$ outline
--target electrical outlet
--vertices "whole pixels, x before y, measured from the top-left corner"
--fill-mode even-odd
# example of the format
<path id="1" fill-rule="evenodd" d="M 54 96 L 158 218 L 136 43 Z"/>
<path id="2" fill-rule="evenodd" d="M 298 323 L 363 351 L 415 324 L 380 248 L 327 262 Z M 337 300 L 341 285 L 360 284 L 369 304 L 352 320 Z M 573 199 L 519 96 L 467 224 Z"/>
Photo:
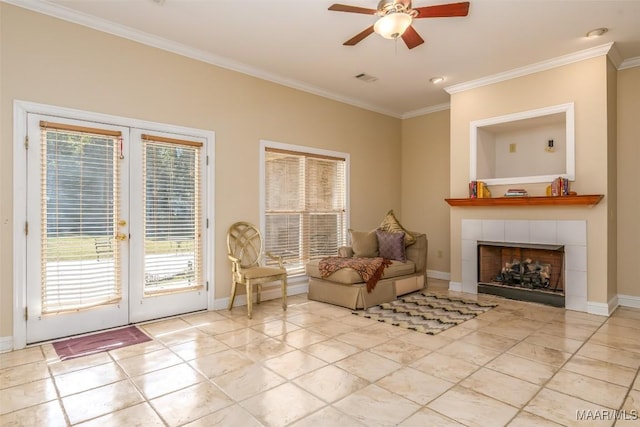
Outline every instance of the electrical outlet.
<path id="1" fill-rule="evenodd" d="M 509 153 L 515 153 L 516 151 L 516 144 L 514 143 L 510 143 L 509 146 Z"/>

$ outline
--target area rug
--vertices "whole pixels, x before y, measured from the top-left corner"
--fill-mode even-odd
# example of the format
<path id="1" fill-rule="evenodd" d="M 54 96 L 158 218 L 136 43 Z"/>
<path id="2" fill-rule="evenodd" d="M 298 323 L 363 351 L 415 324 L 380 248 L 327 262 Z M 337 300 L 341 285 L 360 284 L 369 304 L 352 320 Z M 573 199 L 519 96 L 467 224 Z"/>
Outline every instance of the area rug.
<path id="1" fill-rule="evenodd" d="M 447 329 L 462 323 L 498 305 L 494 304 L 486 304 L 473 301 L 418 292 L 400 298 L 394 301 L 371 307 L 366 310 L 358 311 L 352 313 L 383 322 L 428 334 L 435 335 Z"/>
<path id="2" fill-rule="evenodd" d="M 55 342 L 52 344 L 61 361 L 116 349 L 152 340 L 136 326 L 130 326 L 124 328 L 73 338 Z"/>

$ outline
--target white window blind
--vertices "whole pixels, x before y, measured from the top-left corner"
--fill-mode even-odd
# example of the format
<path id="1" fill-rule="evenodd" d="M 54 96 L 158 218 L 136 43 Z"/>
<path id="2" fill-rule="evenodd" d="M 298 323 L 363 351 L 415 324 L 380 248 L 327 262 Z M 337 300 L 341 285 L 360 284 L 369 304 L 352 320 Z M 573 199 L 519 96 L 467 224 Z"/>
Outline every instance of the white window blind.
<path id="1" fill-rule="evenodd" d="M 192 290 L 203 287 L 202 270 L 202 224 L 201 187 L 200 176 L 202 143 L 143 134 L 144 236 L 144 263 L 145 276 L 144 295 Z"/>
<path id="2" fill-rule="evenodd" d="M 274 254 L 283 256 L 289 275 L 300 275 L 304 273 L 304 265 L 311 259 L 336 256 L 338 247 L 346 244 L 346 162 L 344 158 L 265 147 L 265 249 Z"/>
<path id="3" fill-rule="evenodd" d="M 42 142 L 41 159 L 41 289 L 42 314 L 48 314 L 81 309 L 116 302 L 121 299 L 120 264 L 119 249 L 114 237 L 117 230 L 119 199 L 119 168 L 120 132 L 53 123 L 42 121 L 40 125 Z"/>

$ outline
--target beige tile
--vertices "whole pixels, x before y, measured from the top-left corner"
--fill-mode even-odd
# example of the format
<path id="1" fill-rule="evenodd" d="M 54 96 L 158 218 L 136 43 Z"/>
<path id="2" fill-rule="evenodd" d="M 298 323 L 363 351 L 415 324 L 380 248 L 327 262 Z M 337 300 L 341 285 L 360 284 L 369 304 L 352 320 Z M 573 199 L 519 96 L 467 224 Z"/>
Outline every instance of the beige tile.
<path id="1" fill-rule="evenodd" d="M 286 383 L 279 386 L 259 394 L 242 402 L 241 405 L 261 422 L 267 426 L 281 426 L 289 424 L 302 418 L 316 411 L 326 405 L 321 400 L 291 383 Z"/>
<path id="2" fill-rule="evenodd" d="M 40 361 L 27 364 L 10 367 L 0 370 L 0 389 L 7 388 L 34 381 L 49 378 L 49 373 L 48 366 L 46 361 Z"/>
<path id="3" fill-rule="evenodd" d="M 393 339 L 370 349 L 371 352 L 382 356 L 402 364 L 408 364 L 430 353 L 430 350 L 424 348 L 398 339 Z"/>
<path id="4" fill-rule="evenodd" d="M 507 351 L 507 353 L 519 356 L 532 361 L 551 365 L 558 368 L 564 364 L 571 356 L 573 354 L 550 348 L 533 344 L 526 340 L 519 343 Z"/>
<path id="5" fill-rule="evenodd" d="M 164 333 L 160 335 L 155 338 L 156 339 L 166 346 L 173 346 L 195 340 L 203 338 L 209 336 L 203 332 L 195 327 L 190 327 L 189 329 L 181 330 L 170 332 Z"/>
<path id="6" fill-rule="evenodd" d="M 461 382 L 460 385 L 498 400 L 519 408 L 523 407 L 538 391 L 540 387 L 530 383 L 490 369 L 482 368 Z"/>
<path id="7" fill-rule="evenodd" d="M 161 427 L 165 425 L 161 419 L 148 403 L 141 403 L 94 419 L 76 425 L 83 427 L 123 426 L 150 427 Z"/>
<path id="8" fill-rule="evenodd" d="M 334 402 L 368 385 L 369 382 L 361 378 L 334 366 L 329 365 L 299 377 L 293 382 L 297 385 L 328 403 Z"/>
<path id="9" fill-rule="evenodd" d="M 372 336 L 382 336 L 391 339 L 406 335 L 415 333 L 415 331 L 408 330 L 408 329 L 393 325 L 389 323 L 381 322 L 374 322 L 373 324 L 364 328 L 358 329 L 359 332 Z"/>
<path id="10" fill-rule="evenodd" d="M 152 352 L 146 353 L 128 358 L 118 360 L 118 363 L 127 374 L 132 377 L 182 363 L 184 361 L 181 359 L 169 349 L 162 349 Z"/>
<path id="11" fill-rule="evenodd" d="M 355 354 L 335 363 L 335 366 L 339 367 L 353 374 L 372 382 L 374 382 L 383 377 L 398 369 L 403 365 L 378 355 L 366 351 Z"/>
<path id="12" fill-rule="evenodd" d="M 236 401 L 240 401 L 279 385 L 286 381 L 282 376 L 278 375 L 260 364 L 252 364 L 217 377 L 213 381 L 219 388 Z"/>
<path id="13" fill-rule="evenodd" d="M 640 366 L 640 355 L 636 353 L 588 342 L 577 352 L 578 355 L 627 367 L 634 369 L 638 369 Z"/>
<path id="14" fill-rule="evenodd" d="M 640 341 L 640 328 L 636 327 L 632 327 L 628 325 L 638 322 L 633 322 L 627 321 L 625 325 L 617 324 L 614 319 L 614 322 L 607 322 L 599 328 L 598 333 L 605 333 L 609 335 L 624 338 L 628 340 L 636 342 Z"/>
<path id="15" fill-rule="evenodd" d="M 205 380 L 205 378 L 186 363 L 182 363 L 170 367 L 158 370 L 138 376 L 132 378 L 132 380 L 148 400 L 196 384 Z"/>
<path id="16" fill-rule="evenodd" d="M 287 379 L 292 379 L 326 365 L 326 362 L 299 350 L 296 350 L 270 359 L 263 362 L 266 367 Z"/>
<path id="17" fill-rule="evenodd" d="M 530 336 L 525 339 L 525 342 L 565 352 L 572 353 L 576 352 L 584 342 L 584 341 L 550 335 L 547 334 L 543 331 Z"/>
<path id="18" fill-rule="evenodd" d="M 389 375 L 382 378 L 375 384 L 392 392 L 400 395 L 418 404 L 424 405 L 436 398 L 454 385 L 453 383 L 449 382 L 409 367 L 405 367 L 398 370 Z"/>
<path id="19" fill-rule="evenodd" d="M 475 329 L 465 328 L 464 323 L 459 325 L 449 328 L 438 334 L 444 337 L 456 340 L 461 338 L 475 331 Z"/>
<path id="20" fill-rule="evenodd" d="M 473 364 L 438 353 L 434 352 L 410 364 L 410 366 L 425 373 L 438 377 L 451 382 L 455 383 L 463 379 L 478 369 L 478 366 Z"/>
<path id="21" fill-rule="evenodd" d="M 20 365 L 43 361 L 45 360 L 44 356 L 40 347 L 37 346 L 9 352 L 7 353 L 0 353 L 0 369 L 3 369 Z"/>
<path id="22" fill-rule="evenodd" d="M 247 344 L 247 345 L 236 348 L 237 351 L 252 360 L 256 362 L 282 355 L 297 349 L 277 339 L 271 338 L 267 338 L 267 339 Z"/>
<path id="23" fill-rule="evenodd" d="M 224 350 L 226 351 L 219 352 L 195 359 L 188 363 L 208 378 L 213 378 L 233 371 L 251 365 L 253 361 L 239 352 L 234 350 Z"/>
<path id="24" fill-rule="evenodd" d="M 637 376 L 632 388 L 636 390 L 640 390 L 640 375 Z"/>
<path id="25" fill-rule="evenodd" d="M 623 409 L 630 413 L 640 414 L 640 391 L 636 390 L 631 390 L 629 393 L 622 406 L 622 410 Z"/>
<path id="26" fill-rule="evenodd" d="M 516 408 L 491 398 L 462 387 L 454 387 L 426 406 L 457 421 L 470 426 L 486 426 L 493 425 L 495 426 L 504 425 L 515 416 L 518 411 Z"/>
<path id="27" fill-rule="evenodd" d="M 189 330 L 193 328 L 193 325 L 189 324 L 182 318 L 171 318 L 147 323 L 139 325 L 148 335 L 159 338 L 165 335 L 168 335 L 172 333 Z"/>
<path id="28" fill-rule="evenodd" d="M 457 341 L 438 350 L 437 351 L 438 353 L 453 357 L 474 364 L 481 366 L 498 356 L 501 353 L 487 348 L 464 342 Z"/>
<path id="29" fill-rule="evenodd" d="M 235 330 L 239 330 L 245 327 L 240 321 L 235 321 L 230 319 L 220 320 L 204 324 L 198 325 L 197 328 L 206 333 L 212 335 L 216 335 L 226 333 Z M 245 312 L 245 318 L 246 316 L 246 310 Z"/>
<path id="30" fill-rule="evenodd" d="M 559 427 L 562 425 L 547 419 L 527 412 L 522 411 L 507 425 L 510 427 Z"/>
<path id="31" fill-rule="evenodd" d="M 214 322 L 222 320 L 226 320 L 227 318 L 218 312 L 212 311 L 203 312 L 182 316 L 183 320 L 193 326 L 199 327 L 200 326 L 205 326 Z"/>
<path id="32" fill-rule="evenodd" d="M 550 365 L 539 363 L 510 354 L 503 354 L 487 364 L 486 367 L 511 376 L 536 384 L 543 385 L 554 373 L 558 369 Z"/>
<path id="33" fill-rule="evenodd" d="M 543 333 L 560 337 L 569 338 L 584 341 L 591 337 L 599 327 L 595 326 L 574 325 L 557 322 L 545 325 L 543 329 L 539 330 L 538 333 Z"/>
<path id="34" fill-rule="evenodd" d="M 55 387 L 52 380 L 47 378 L 23 384 L 0 390 L 0 414 L 4 414 L 22 409 L 31 406 L 47 402 L 57 398 Z"/>
<path id="35" fill-rule="evenodd" d="M 328 337 L 333 337 L 350 332 L 354 331 L 357 327 L 347 324 L 343 323 L 339 320 L 332 320 L 322 323 L 318 323 L 311 326 L 307 327 L 307 330 L 318 333 L 324 335 Z"/>
<path id="36" fill-rule="evenodd" d="M 405 420 L 398 425 L 400 427 L 452 427 L 463 426 L 463 425 L 428 408 L 424 408 L 422 409 Z"/>
<path id="37" fill-rule="evenodd" d="M 398 424 L 415 412 L 420 409 L 420 406 L 402 397 L 388 391 L 378 386 L 372 384 L 352 394 L 337 402 L 333 406 L 337 409 L 364 424 L 368 426 L 389 426 Z"/>
<path id="38" fill-rule="evenodd" d="M 344 342 L 333 339 L 330 339 L 325 341 L 310 345 L 310 346 L 303 348 L 304 351 L 312 355 L 329 363 L 332 363 L 345 358 L 362 350 Z"/>
<path id="39" fill-rule="evenodd" d="M 104 415 L 143 402 L 143 398 L 130 381 L 125 380 L 62 398 L 62 403 L 71 423 L 74 424 Z"/>
<path id="40" fill-rule="evenodd" d="M 358 329 L 366 327 L 372 325 L 372 320 L 359 315 L 353 315 L 349 316 L 341 317 L 340 321 L 345 324 L 353 326 Z"/>
<path id="41" fill-rule="evenodd" d="M 542 389 L 524 409 L 529 412 L 562 425 L 569 426 L 612 426 L 613 420 L 592 419 L 587 421 L 579 419 L 579 411 L 591 411 L 603 414 L 608 409 L 592 403 L 548 389 Z"/>
<path id="42" fill-rule="evenodd" d="M 304 329 L 301 329 L 282 335 L 277 338 L 283 341 L 287 344 L 294 347 L 299 349 L 323 341 L 325 341 L 328 337 L 324 335 Z"/>
<path id="43" fill-rule="evenodd" d="M 120 360 L 142 355 L 148 353 L 154 352 L 165 348 L 159 341 L 153 340 L 125 347 L 124 347 L 108 352 L 111 357 L 116 360 Z"/>
<path id="44" fill-rule="evenodd" d="M 169 426 L 178 426 L 198 419 L 225 407 L 232 405 L 233 401 L 227 396 L 217 387 L 213 384 L 209 382 L 203 382 L 187 388 L 154 399 L 150 402 L 154 409 Z"/>
<path id="45" fill-rule="evenodd" d="M 615 311 L 610 318 L 626 318 L 634 320 L 640 320 L 640 309 L 636 308 L 628 307 L 618 307 Z"/>
<path id="46" fill-rule="evenodd" d="M 554 377 L 544 386 L 550 389 L 610 408 L 619 408 L 623 401 L 627 393 L 627 388 L 600 380 L 588 377 L 565 370 L 561 370 L 554 375 Z"/>
<path id="47" fill-rule="evenodd" d="M 211 336 L 208 335 L 196 338 L 195 340 L 175 345 L 170 347 L 171 350 L 184 360 L 188 361 L 211 354 L 229 349 L 230 347 Z"/>
<path id="48" fill-rule="evenodd" d="M 257 324 L 251 327 L 253 329 L 264 334 L 268 336 L 274 337 L 286 334 L 297 330 L 301 328 L 300 326 L 296 325 L 285 320 L 280 319 L 262 323 Z"/>
<path id="49" fill-rule="evenodd" d="M 337 336 L 336 339 L 362 349 L 368 349 L 379 345 L 385 342 L 390 340 L 390 338 L 386 336 L 382 335 L 377 336 L 369 334 L 364 333 L 359 330 L 351 332 Z"/>
<path id="50" fill-rule="evenodd" d="M 329 317 L 325 317 L 311 313 L 303 312 L 301 313 L 297 313 L 287 316 L 287 322 L 297 325 L 301 327 L 308 327 L 312 325 L 326 323 L 333 320 Z"/>
<path id="51" fill-rule="evenodd" d="M 484 347 L 496 351 L 505 351 L 514 346 L 518 341 L 518 340 L 488 333 L 477 331 L 462 337 L 460 341 Z"/>
<path id="52" fill-rule="evenodd" d="M 532 334 L 532 330 L 525 328 L 519 328 L 509 325 L 510 322 L 506 322 L 502 323 L 498 322 L 490 325 L 481 329 L 479 331 L 517 340 L 521 340 L 527 337 Z"/>
<path id="53" fill-rule="evenodd" d="M 66 396 L 109 384 L 121 381 L 126 379 L 126 375 L 120 367 L 113 362 L 103 364 L 55 376 L 54 379 L 56 385 L 61 396 Z"/>
<path id="54" fill-rule="evenodd" d="M 201 427 L 222 426 L 235 427 L 233 426 L 252 427 L 262 427 L 263 425 L 244 409 L 235 403 L 234 405 L 221 409 L 211 414 L 205 416 L 195 421 L 185 424 L 185 427 Z"/>
<path id="55" fill-rule="evenodd" d="M 7 427 L 16 426 L 33 426 L 62 427 L 67 425 L 59 400 L 53 400 L 48 402 L 32 406 L 13 412 L 8 413 L 0 416 L 0 425 Z"/>
<path id="56" fill-rule="evenodd" d="M 636 370 L 626 367 L 598 360 L 588 358 L 581 356 L 575 355 L 564 365 L 563 369 L 576 373 L 605 381 L 627 387 L 631 385 L 635 378 Z"/>
<path id="57" fill-rule="evenodd" d="M 602 331 L 598 331 L 590 338 L 589 343 L 599 344 L 630 352 L 640 353 L 640 340 L 633 341 L 626 337 L 616 336 L 618 335 L 612 335 Z"/>
<path id="58" fill-rule="evenodd" d="M 442 334 L 437 335 L 433 335 L 418 333 L 411 333 L 398 337 L 397 340 L 403 341 L 421 347 L 425 348 L 429 350 L 434 351 L 447 345 L 455 341 L 453 339 L 442 336 Z"/>
<path id="59" fill-rule="evenodd" d="M 249 328 L 245 328 L 237 331 L 233 331 L 217 335 L 216 338 L 221 342 L 232 348 L 240 347 L 241 346 L 245 346 L 250 343 L 253 343 L 264 340 L 269 337 L 264 334 Z"/>
<path id="60" fill-rule="evenodd" d="M 332 407 L 328 406 L 292 424 L 291 427 L 322 427 L 329 426 L 352 427 L 365 427 L 365 424 L 362 423 Z"/>

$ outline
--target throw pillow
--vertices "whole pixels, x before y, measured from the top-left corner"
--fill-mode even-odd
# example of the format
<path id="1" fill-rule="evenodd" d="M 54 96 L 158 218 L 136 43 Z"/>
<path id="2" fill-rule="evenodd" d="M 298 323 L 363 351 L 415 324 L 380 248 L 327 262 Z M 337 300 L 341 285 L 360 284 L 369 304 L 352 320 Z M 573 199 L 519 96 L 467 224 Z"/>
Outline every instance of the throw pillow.
<path id="1" fill-rule="evenodd" d="M 404 241 L 406 246 L 410 246 L 416 242 L 416 238 L 403 227 L 394 215 L 393 210 L 390 210 L 385 217 L 379 227 L 379 229 L 388 232 L 404 232 Z"/>
<path id="2" fill-rule="evenodd" d="M 375 230 L 373 231 L 356 231 L 350 229 L 351 244 L 355 257 L 378 257 L 378 242 Z"/>
<path id="3" fill-rule="evenodd" d="M 388 232 L 380 230 L 376 230 L 377 240 L 378 238 L 379 256 L 384 258 L 406 262 L 406 255 L 404 239 L 406 233 L 402 232 Z"/>

